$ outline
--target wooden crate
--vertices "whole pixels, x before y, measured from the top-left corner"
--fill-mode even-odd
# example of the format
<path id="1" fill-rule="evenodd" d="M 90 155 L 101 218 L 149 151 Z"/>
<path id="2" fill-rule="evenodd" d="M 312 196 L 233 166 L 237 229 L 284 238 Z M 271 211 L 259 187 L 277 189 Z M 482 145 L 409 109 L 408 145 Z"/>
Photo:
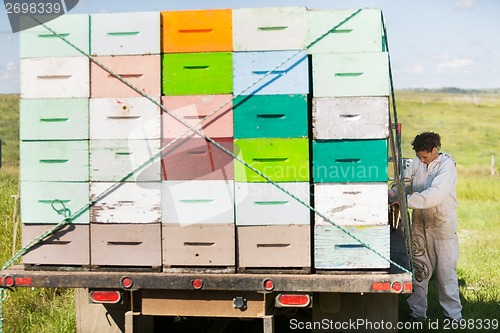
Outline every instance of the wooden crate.
<path id="1" fill-rule="evenodd" d="M 237 226 L 238 252 L 238 267 L 247 269 L 256 268 L 282 269 L 292 268 L 306 268 L 311 266 L 310 237 L 310 225 L 295 225 L 275 226 Z"/>
<path id="2" fill-rule="evenodd" d="M 261 95 L 284 94 L 307 94 L 309 91 L 309 63 L 307 55 L 305 51 L 268 51 L 264 52 L 235 52 L 233 56 L 234 78 L 234 95 Z M 272 74 L 265 76 L 269 71 Z"/>
<path id="3" fill-rule="evenodd" d="M 23 223 L 50 224 L 57 224 L 63 220 L 64 216 L 59 214 L 55 209 L 63 209 L 62 205 L 58 203 L 53 203 L 54 200 L 59 200 L 64 204 L 70 215 L 77 213 L 89 203 L 89 186 L 88 182 L 32 182 L 22 180 L 20 186 L 21 198 L 21 219 Z M 74 223 L 89 224 L 89 209 L 83 211 L 70 222 Z"/>
<path id="4" fill-rule="evenodd" d="M 90 187 L 91 195 L 94 200 L 101 198 L 95 202 L 91 208 L 90 213 L 92 223 L 112 223 L 135 224 L 146 224 L 161 222 L 161 182 L 127 183 L 119 183 L 119 186 L 112 182 L 93 182 Z M 101 197 L 102 193 L 107 193 L 107 195 Z M 114 190 L 109 191 L 112 186 Z"/>
<path id="5" fill-rule="evenodd" d="M 313 140 L 313 178 L 315 182 L 386 182 L 388 179 L 387 166 L 388 168 L 387 155 L 387 139 L 379 140 Z"/>
<path id="6" fill-rule="evenodd" d="M 20 32 L 20 58 L 49 57 L 59 57 L 82 56 L 80 52 L 68 44 L 61 38 L 39 24 L 28 16 L 22 16 L 23 20 L 32 20 L 34 27 Z M 89 30 L 89 14 L 78 14 L 76 15 L 63 15 L 45 23 L 44 24 L 65 39 L 70 42 L 84 52 L 88 54 L 90 41 Z M 30 24 L 26 21 L 22 23 L 27 25 Z"/>
<path id="7" fill-rule="evenodd" d="M 314 200 L 316 210 L 336 224 L 341 225 L 386 225 L 388 222 L 388 203 L 387 192 L 388 188 L 387 183 L 352 183 L 348 184 L 332 183 L 319 183 L 314 185 Z M 315 215 L 315 225 L 330 225 L 330 223 Z"/>
<path id="8" fill-rule="evenodd" d="M 235 184 L 235 197 L 236 205 L 235 209 L 236 217 L 236 224 L 241 226 L 246 225 L 277 225 L 310 224 L 310 210 L 305 206 L 272 184 L 268 183 L 245 183 L 239 182 Z M 310 196 L 309 186 L 308 182 L 294 182 L 290 183 L 278 183 L 278 185 L 286 190 L 308 205 Z"/>
<path id="9" fill-rule="evenodd" d="M 324 97 L 324 98 L 313 98 L 313 139 L 386 139 L 389 135 L 389 97 Z"/>
<path id="10" fill-rule="evenodd" d="M 22 259 L 23 264 L 34 265 L 69 265 L 88 266 L 90 263 L 90 240 L 89 225 L 79 225 L 71 224 L 63 227 L 51 235 L 45 238 L 28 252 L 24 254 Z M 22 231 L 22 243 L 24 247 L 34 239 L 39 237 L 55 225 L 41 225 L 23 224 Z"/>
<path id="11" fill-rule="evenodd" d="M 105 13 L 93 14 L 90 16 L 91 22 L 91 54 L 95 56 L 120 55 L 133 55 L 156 54 L 160 54 L 160 16 L 159 12 L 135 12 L 133 13 Z"/>
<path id="12" fill-rule="evenodd" d="M 232 267 L 233 271 L 235 266 L 235 228 L 234 224 L 196 224 L 187 226 L 171 224 L 162 224 L 163 252 L 163 264 L 165 269 L 169 269 L 178 267 L 182 268 L 199 267 Z"/>
<path id="13" fill-rule="evenodd" d="M 253 51 L 276 50 L 301 50 L 305 48 L 306 30 L 306 7 L 272 7 L 270 8 L 243 8 L 233 9 L 233 42 L 235 51 Z"/>
<path id="14" fill-rule="evenodd" d="M 314 97 L 331 97 L 354 96 L 389 96 L 390 92 L 389 72 L 388 63 L 388 52 L 380 52 L 378 53 L 349 53 L 327 54 L 315 54 L 312 56 L 313 80 L 313 93 Z"/>
<path id="15" fill-rule="evenodd" d="M 23 181 L 71 181 L 84 182 L 89 180 L 89 144 L 88 140 L 82 140 L 78 141 L 25 141 L 20 143 L 20 176 Z"/>
<path id="16" fill-rule="evenodd" d="M 152 139 L 160 139 L 160 107 L 149 100 L 142 98 L 90 98 L 90 139 L 131 139 L 135 140 Z M 159 103 L 159 97 L 154 99 Z"/>
<path id="17" fill-rule="evenodd" d="M 278 139 L 260 139 L 236 139 L 234 142 L 236 155 L 256 169 L 260 171 L 274 181 L 279 182 L 285 182 L 308 181 L 310 177 L 309 172 L 309 154 L 308 139 L 304 138 Z M 234 166 L 235 176 L 235 181 L 240 182 L 266 182 L 268 181 L 249 168 L 236 160 Z"/>
<path id="18" fill-rule="evenodd" d="M 20 140 L 89 140 L 89 130 L 88 126 L 89 120 L 89 103 L 87 98 L 69 98 L 65 99 L 20 99 Z"/>
<path id="19" fill-rule="evenodd" d="M 160 156 L 159 152 L 160 146 L 160 139 L 153 140 L 90 140 L 90 181 L 102 181 L 109 182 L 116 181 L 139 182 L 159 182 L 161 178 Z M 126 180 L 123 178 L 129 176 Z"/>
<path id="20" fill-rule="evenodd" d="M 21 83 L 20 88 L 21 94 L 21 98 L 25 99 L 32 98 L 74 98 L 89 97 L 89 59 L 85 57 L 75 56 L 71 57 L 28 58 L 20 60 L 20 77 Z"/>
<path id="21" fill-rule="evenodd" d="M 317 40 L 317 42 L 308 49 L 308 53 L 312 54 L 327 53 L 342 53 L 357 52 L 361 53 L 374 52 L 380 52 L 384 50 L 382 37 L 383 33 L 382 26 L 381 11 L 378 9 L 365 8 L 359 13 L 319 40 L 320 37 L 339 25 L 343 21 L 353 14 L 356 10 L 308 10 L 307 15 L 307 44 L 310 44 Z"/>
<path id="22" fill-rule="evenodd" d="M 233 180 L 234 176 L 233 157 L 227 154 L 213 144 L 204 139 L 197 137 L 181 139 L 170 146 L 163 151 L 162 160 L 162 180 Z M 233 151 L 233 138 L 220 138 L 213 141 L 215 141 L 229 151 Z M 171 142 L 171 138 L 163 141 L 163 147 Z"/>
<path id="23" fill-rule="evenodd" d="M 193 96 L 162 96 L 162 104 L 167 108 L 168 112 L 163 112 L 162 117 L 162 138 L 176 138 L 190 129 L 168 114 L 170 113 L 181 119 L 190 125 L 200 130 L 206 135 L 213 138 L 233 138 L 233 108 L 232 95 L 197 95 Z M 198 125 L 202 119 L 217 110 L 218 111 L 200 125 Z"/>
<path id="24" fill-rule="evenodd" d="M 162 55 L 162 62 L 163 66 L 162 73 L 162 91 L 164 95 L 193 95 L 228 94 L 232 93 L 233 89 L 233 62 L 232 64 L 233 54 L 230 52 L 205 52 L 203 53 L 190 53 L 168 54 Z"/>
<path id="25" fill-rule="evenodd" d="M 386 269 L 390 267 L 389 262 L 373 252 L 340 230 L 336 227 L 331 225 L 316 225 L 314 228 L 314 242 L 315 246 L 314 255 L 314 267 L 317 269 Z M 390 234 L 389 225 L 377 226 L 344 226 L 346 230 L 386 258 L 390 259 Z"/>
<path id="26" fill-rule="evenodd" d="M 91 251 L 91 265 L 104 269 L 106 268 L 101 266 L 125 266 L 129 267 L 140 266 L 153 268 L 152 267 L 161 267 L 161 223 L 147 224 L 103 224 L 92 223 L 90 227 Z"/>
<path id="27" fill-rule="evenodd" d="M 169 224 L 179 224 L 182 226 L 194 224 L 229 224 L 234 223 L 234 181 L 230 180 L 194 180 L 190 181 L 166 181 L 162 182 L 162 222 Z"/>
<path id="28" fill-rule="evenodd" d="M 232 16 L 232 9 L 218 9 L 216 10 L 199 10 L 167 11 L 161 12 L 162 28 L 162 53 L 195 52 L 233 51 Z"/>
<path id="29" fill-rule="evenodd" d="M 308 106 L 307 95 L 302 94 L 300 95 L 264 95 L 242 96 L 236 97 L 234 101 L 234 134 L 235 138 L 299 138 L 308 136 Z"/>
<path id="30" fill-rule="evenodd" d="M 133 56 L 108 56 L 94 57 L 95 61 L 105 66 L 114 73 L 119 75 L 130 84 L 149 96 L 155 97 L 161 94 L 160 78 L 161 72 L 160 55 L 137 55 Z M 92 63 L 90 71 L 91 75 L 91 97 L 96 98 L 108 98 L 143 97 L 141 95 L 109 73 L 94 63 Z"/>

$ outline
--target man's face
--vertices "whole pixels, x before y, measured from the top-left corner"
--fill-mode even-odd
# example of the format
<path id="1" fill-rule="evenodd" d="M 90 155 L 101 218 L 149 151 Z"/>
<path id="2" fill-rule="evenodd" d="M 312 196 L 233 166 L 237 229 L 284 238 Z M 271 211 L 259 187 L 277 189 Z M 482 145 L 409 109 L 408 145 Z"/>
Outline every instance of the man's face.
<path id="1" fill-rule="evenodd" d="M 433 148 L 431 152 L 425 151 L 418 151 L 417 150 L 416 155 L 423 164 L 429 165 L 432 161 L 438 157 L 438 153 L 437 148 Z"/>

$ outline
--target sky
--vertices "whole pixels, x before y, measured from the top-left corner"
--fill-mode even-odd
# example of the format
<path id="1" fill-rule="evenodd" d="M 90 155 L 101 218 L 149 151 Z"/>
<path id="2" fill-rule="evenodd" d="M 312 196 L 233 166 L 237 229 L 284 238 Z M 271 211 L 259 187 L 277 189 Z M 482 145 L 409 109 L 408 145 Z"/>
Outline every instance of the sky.
<path id="1" fill-rule="evenodd" d="M 401 0 L 186 0 L 179 1 L 154 0 L 80 0 L 78 5 L 69 13 L 131 12 L 194 9 L 266 7 L 303 6 L 313 9 L 341 9 L 380 8 L 384 15 L 387 33 L 395 89 L 421 88 L 432 89 L 446 87 L 454 87 L 466 89 L 500 88 L 500 0 L 421 0 L 417 1 Z M 12 33 L 5 9 L 0 7 L 0 93 L 19 93 L 19 33 Z"/>

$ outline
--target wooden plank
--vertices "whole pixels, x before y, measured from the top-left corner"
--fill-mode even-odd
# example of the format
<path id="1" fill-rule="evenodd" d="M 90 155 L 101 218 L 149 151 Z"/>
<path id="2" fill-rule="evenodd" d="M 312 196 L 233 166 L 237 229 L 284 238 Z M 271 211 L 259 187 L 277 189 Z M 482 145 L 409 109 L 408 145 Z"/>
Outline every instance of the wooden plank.
<path id="1" fill-rule="evenodd" d="M 129 55 L 160 54 L 160 16 L 159 12 L 135 12 L 133 13 L 100 13 L 91 15 L 91 54 L 95 56 L 114 55 Z"/>
<path id="2" fill-rule="evenodd" d="M 297 138 L 285 139 L 258 139 L 237 139 L 234 141 L 235 149 L 235 153 L 238 157 L 266 175 L 274 181 L 281 182 L 309 181 L 309 154 L 308 139 Z M 240 182 L 266 182 L 266 180 L 252 170 L 248 168 L 240 162 L 235 162 L 234 166 L 235 172 L 235 181 Z"/>
<path id="3" fill-rule="evenodd" d="M 339 225 L 385 225 L 388 223 L 388 205 L 387 192 L 388 188 L 387 183 L 371 183 L 367 184 L 361 183 L 340 184 L 338 183 L 320 183 L 314 184 L 314 198 L 316 210 L 336 224 Z M 330 223 L 315 215 L 315 225 L 330 225 Z"/>
<path id="4" fill-rule="evenodd" d="M 152 267 L 161 266 L 161 231 L 159 223 L 151 224 L 101 224 L 93 223 L 90 228 L 91 238 L 91 265 L 108 266 L 148 266 Z"/>
<path id="5" fill-rule="evenodd" d="M 161 167 L 159 151 L 160 147 L 160 139 L 154 140 L 90 140 L 90 177 L 91 181 L 102 181 L 109 182 L 116 181 L 139 182 L 161 181 Z M 130 175 L 127 179 L 123 178 Z"/>
<path id="6" fill-rule="evenodd" d="M 197 267 L 201 266 L 210 267 L 221 266 L 234 268 L 235 264 L 235 228 L 234 224 L 205 224 L 185 225 L 163 224 L 162 228 L 163 248 L 163 265 L 167 267 Z"/>
<path id="7" fill-rule="evenodd" d="M 94 57 L 95 60 L 109 69 L 114 73 L 119 75 L 125 80 L 138 89 L 149 96 L 155 97 L 160 96 L 161 92 L 160 79 L 161 73 L 160 66 L 161 68 L 160 55 L 138 55 L 134 56 L 108 56 Z M 112 98 L 117 97 L 121 98 L 130 97 L 142 97 L 142 96 L 96 64 L 92 62 L 90 71 L 92 84 L 90 89 L 91 91 L 90 95 L 94 98 Z"/>
<path id="8" fill-rule="evenodd" d="M 89 87 L 90 83 L 89 66 L 89 59 L 86 57 L 73 56 L 75 57 L 58 57 L 36 58 L 20 59 L 21 98 L 74 98 L 89 97 Z"/>
<path id="9" fill-rule="evenodd" d="M 233 157 L 227 154 L 213 144 L 202 138 L 195 137 L 181 139 L 162 152 L 162 180 L 233 180 L 234 176 Z M 233 138 L 220 138 L 215 141 L 229 151 L 233 152 Z M 170 143 L 171 139 L 167 139 L 163 141 L 163 147 Z"/>
<path id="10" fill-rule="evenodd" d="M 307 55 L 305 51 L 297 53 L 297 51 L 269 51 L 265 52 L 235 52 L 233 56 L 234 78 L 234 95 L 261 95 L 284 94 L 307 94 L 309 91 L 309 63 Z M 269 71 L 271 74 L 266 75 Z"/>
<path id="11" fill-rule="evenodd" d="M 233 42 L 235 51 L 254 51 L 277 50 L 301 50 L 305 48 L 306 30 L 306 7 L 269 7 L 267 8 L 239 8 L 233 9 Z"/>
<path id="12" fill-rule="evenodd" d="M 234 181 L 230 180 L 194 180 L 190 181 L 162 181 L 162 222 L 169 224 L 180 224 L 184 226 L 201 223 L 202 224 L 230 224 L 234 223 Z"/>
<path id="13" fill-rule="evenodd" d="M 162 61 L 163 66 L 162 75 L 162 91 L 164 95 L 198 95 L 203 94 L 207 95 L 214 94 L 230 94 L 233 90 L 233 53 L 229 52 L 204 52 L 200 53 L 162 54 Z"/>
<path id="14" fill-rule="evenodd" d="M 59 57 L 82 56 L 82 54 L 73 47 L 69 45 L 61 38 L 51 32 L 46 28 L 40 25 L 29 16 L 23 16 L 23 20 L 31 20 L 31 22 L 27 21 L 22 22 L 26 26 L 32 22 L 33 28 L 21 31 L 19 40 L 20 46 L 20 58 L 49 57 Z M 89 45 L 90 41 L 89 30 L 89 14 L 73 14 L 71 15 L 63 15 L 44 23 L 48 27 L 84 52 L 89 54 Z"/>
<path id="15" fill-rule="evenodd" d="M 317 269 L 386 269 L 390 267 L 389 261 L 385 260 L 334 226 L 322 225 L 316 225 L 314 228 L 314 267 Z M 378 226 L 346 226 L 343 228 L 378 252 L 385 258 L 390 259 L 390 234 L 389 225 Z"/>
<path id="16" fill-rule="evenodd" d="M 237 225 L 279 225 L 310 224 L 310 212 L 308 208 L 272 184 L 266 183 L 247 183 L 237 182 L 235 188 L 235 195 L 236 205 L 235 209 Z M 293 182 L 291 183 L 279 183 L 277 184 L 308 205 L 309 203 L 310 194 L 308 182 Z"/>
<path id="17" fill-rule="evenodd" d="M 326 98 L 313 98 L 313 139 L 382 139 L 389 137 L 389 101 L 388 97 L 326 97 Z"/>
<path id="18" fill-rule="evenodd" d="M 315 182 L 384 182 L 388 180 L 387 167 L 387 140 L 313 140 L 313 178 Z"/>
<path id="19" fill-rule="evenodd" d="M 238 266 L 245 268 L 264 268 L 275 269 L 295 267 L 303 268 L 311 266 L 310 247 L 310 225 L 288 225 L 284 226 L 237 226 L 238 252 Z"/>
<path id="20" fill-rule="evenodd" d="M 97 139 L 131 139 L 135 140 L 150 139 L 160 139 L 160 107 L 156 105 L 151 101 L 141 97 L 142 98 L 90 98 L 90 138 L 94 140 Z M 152 98 L 157 102 L 159 103 L 159 98 Z"/>
<path id="21" fill-rule="evenodd" d="M 338 25 L 354 13 L 356 10 L 319 10 L 309 9 L 307 13 L 307 45 L 317 40 L 308 50 L 308 54 L 331 53 L 342 53 L 357 52 L 361 53 L 370 52 L 380 52 L 383 50 L 381 13 L 380 9 L 366 8 L 348 20 L 338 27 Z M 319 38 L 336 27 L 335 31 L 329 33 L 318 41 L 318 37 Z"/>
<path id="22" fill-rule="evenodd" d="M 90 265 L 89 225 L 78 225 L 72 224 L 65 226 L 53 234 L 47 237 L 23 255 L 23 264 L 38 265 Z M 44 225 L 23 224 L 22 231 L 22 244 L 25 246 L 48 230 L 55 226 L 43 224 Z"/>
<path id="23" fill-rule="evenodd" d="M 57 199 L 63 203 L 69 215 L 75 214 L 87 205 L 89 201 L 89 186 L 88 182 L 41 182 L 21 181 L 20 187 L 22 200 L 21 201 L 21 219 L 23 223 L 59 224 L 66 216 L 59 214 L 56 210 L 60 210 L 64 207 L 59 203 L 52 202 Z M 89 210 L 84 210 L 70 222 L 72 223 L 89 224 Z"/>
<path id="24" fill-rule="evenodd" d="M 172 114 L 181 119 L 190 125 L 199 129 L 206 135 L 213 138 L 229 138 L 233 137 L 233 108 L 232 95 L 197 95 L 193 96 L 162 96 L 162 103 L 169 111 L 162 114 L 162 132 L 163 138 L 176 138 L 190 129 L 168 114 Z M 203 118 L 216 111 L 216 113 L 210 116 L 210 118 L 203 122 L 201 126 L 197 126 Z"/>
<path id="25" fill-rule="evenodd" d="M 234 103 L 234 133 L 235 138 L 299 138 L 308 136 L 308 106 L 307 95 L 263 95 L 241 96 L 235 98 Z"/>
<path id="26" fill-rule="evenodd" d="M 217 9 L 215 10 L 195 10 L 173 11 L 165 11 L 161 12 L 162 27 L 162 53 L 170 53 L 230 51 L 233 51 L 232 16 L 232 9 Z"/>
<path id="27" fill-rule="evenodd" d="M 89 120 L 89 103 L 87 98 L 69 98 L 65 99 L 20 99 L 20 140 L 89 140 L 89 130 L 88 126 Z"/>
<path id="28" fill-rule="evenodd" d="M 314 97 L 331 97 L 354 96 L 389 96 L 390 92 L 389 72 L 388 63 L 388 52 L 379 52 L 377 53 L 348 53 L 326 54 L 315 54 L 312 56 L 313 80 L 313 93 Z"/>
<path id="29" fill-rule="evenodd" d="M 90 213 L 92 223 L 132 223 L 144 224 L 161 222 L 161 193 L 160 182 L 128 183 L 119 183 L 120 186 L 116 187 L 114 182 L 92 182 L 90 189 L 92 198 L 97 198 L 104 193 L 108 193 L 92 205 Z M 113 186 L 113 191 L 108 190 Z"/>
<path id="30" fill-rule="evenodd" d="M 89 144 L 87 140 L 79 141 L 37 141 L 21 142 L 20 147 L 20 158 L 21 162 L 20 169 L 20 176 L 23 181 L 73 181 L 84 182 L 89 180 Z"/>

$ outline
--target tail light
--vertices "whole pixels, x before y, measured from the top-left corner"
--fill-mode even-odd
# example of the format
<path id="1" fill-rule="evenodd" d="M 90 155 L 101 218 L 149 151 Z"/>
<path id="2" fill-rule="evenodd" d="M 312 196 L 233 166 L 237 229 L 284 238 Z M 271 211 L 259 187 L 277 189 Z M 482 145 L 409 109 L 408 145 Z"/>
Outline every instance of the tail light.
<path id="1" fill-rule="evenodd" d="M 295 294 L 279 294 L 276 296 L 275 303 L 276 307 L 299 307 L 301 308 L 310 307 L 312 303 L 311 301 L 312 297 L 308 294 L 297 294 L 293 293 Z"/>
<path id="2" fill-rule="evenodd" d="M 93 303 L 106 304 L 115 304 L 120 302 L 122 298 L 121 292 L 116 290 L 112 291 L 108 290 L 92 290 L 94 291 L 90 291 L 90 298 Z"/>

